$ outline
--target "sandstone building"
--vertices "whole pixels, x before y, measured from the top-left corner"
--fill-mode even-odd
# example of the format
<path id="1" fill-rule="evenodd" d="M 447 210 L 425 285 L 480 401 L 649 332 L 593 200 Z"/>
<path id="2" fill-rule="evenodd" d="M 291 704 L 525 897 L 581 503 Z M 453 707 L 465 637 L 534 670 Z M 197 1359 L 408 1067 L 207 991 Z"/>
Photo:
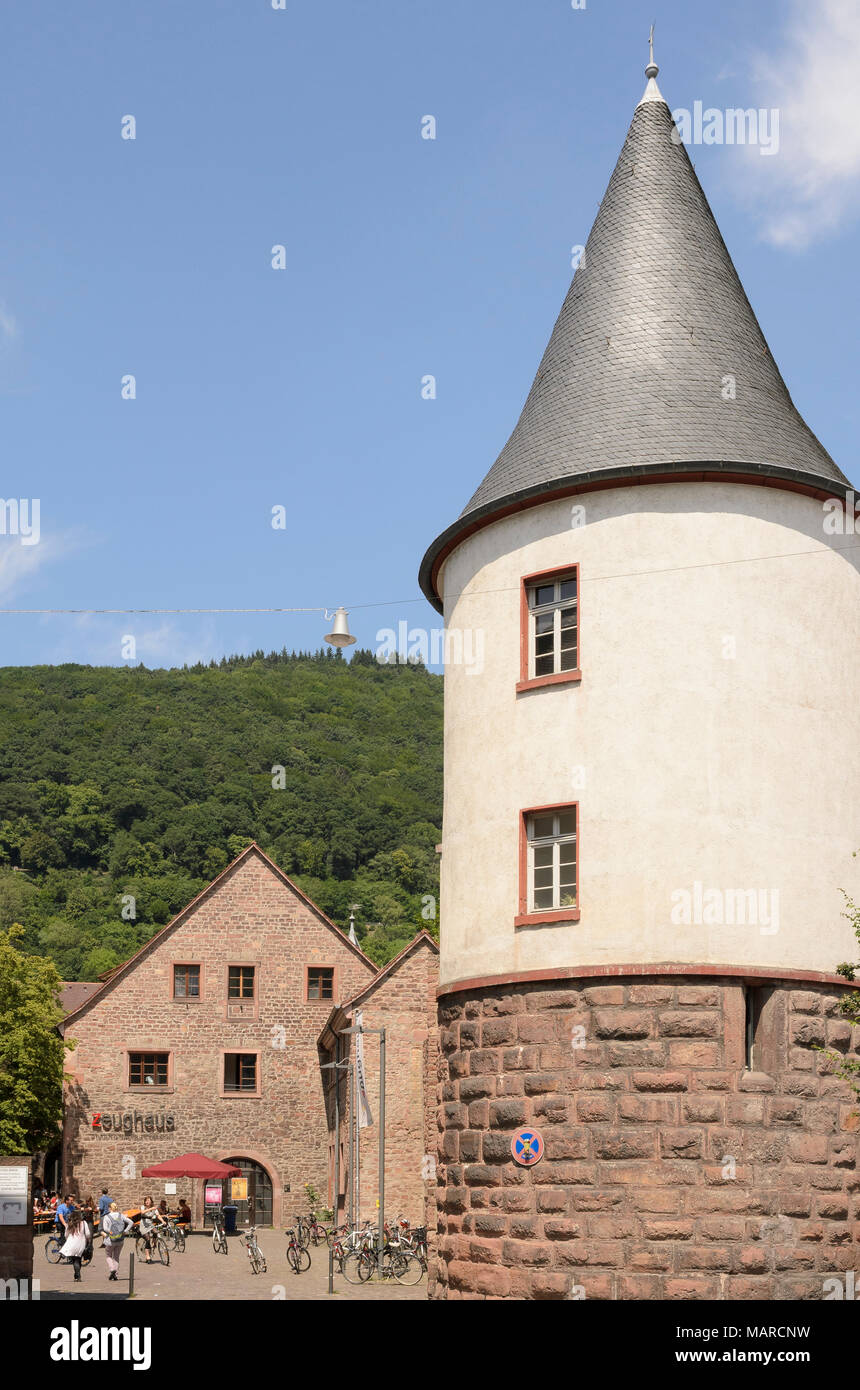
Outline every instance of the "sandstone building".
<path id="1" fill-rule="evenodd" d="M 310 1182 L 330 1205 L 334 1202 L 333 1072 L 320 1070 L 337 1030 L 350 1024 L 356 1000 L 365 1009 L 365 1025 L 386 1028 L 389 1053 L 395 1060 L 386 1077 L 387 1110 L 392 1118 L 386 1162 L 391 1197 L 413 1221 L 423 1220 L 428 1181 L 421 1168 L 428 1145 L 425 1072 L 435 1086 L 436 1046 L 433 996 L 438 975 L 437 946 L 425 932 L 381 972 L 256 845 L 251 846 L 133 957 L 82 998 L 65 1018 L 64 1033 L 76 1046 L 68 1053 L 62 1181 L 82 1195 L 106 1187 L 126 1207 L 150 1190 L 157 1201 L 163 1189 L 140 1170 L 191 1150 L 236 1162 L 248 1179 L 248 1199 L 239 1203 L 239 1222 L 285 1225 L 308 1208 L 303 1186 Z M 376 1167 L 371 1151 L 378 1133 L 376 1125 L 363 1132 L 363 1216 L 375 1215 Z M 378 1078 L 372 1038 L 366 1040 L 368 1093 L 378 1113 Z M 195 1222 L 203 1220 L 203 1184 L 185 1181 L 178 1192 L 192 1201 Z M 348 1166 L 342 1140 L 341 1215 L 349 1202 Z M 345 1126 L 349 1124 L 348 1088 L 342 1075 L 339 1101 Z"/>
<path id="2" fill-rule="evenodd" d="M 860 554 L 825 520 L 855 513 L 850 483 L 793 407 L 649 64 L 648 82 L 531 390 L 509 441 L 459 518 L 429 548 L 420 571 L 423 590 L 453 630 L 483 634 L 483 672 L 452 664 L 445 673 L 445 792 L 441 889 L 438 1297 L 650 1299 L 819 1298 L 828 1275 L 857 1267 L 860 1214 L 857 1103 L 816 1047 L 857 1052 L 858 1039 L 838 1010 L 848 984 L 835 967 L 857 956 L 840 889 L 860 900 L 860 803 L 855 759 L 831 751 L 860 747 Z M 515 1163 L 510 1140 L 526 1124 L 540 1133 L 545 1155 L 530 1168 Z"/>

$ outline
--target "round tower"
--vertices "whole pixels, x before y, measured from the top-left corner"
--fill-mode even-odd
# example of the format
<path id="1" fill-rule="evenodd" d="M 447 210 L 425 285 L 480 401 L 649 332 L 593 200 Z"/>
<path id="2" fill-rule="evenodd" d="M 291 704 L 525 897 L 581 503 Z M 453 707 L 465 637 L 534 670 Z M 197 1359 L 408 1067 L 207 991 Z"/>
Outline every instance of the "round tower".
<path id="1" fill-rule="evenodd" d="M 441 907 L 439 1233 L 436 1297 L 587 1298 L 817 1298 L 831 1275 L 855 1267 L 860 1225 L 857 1098 L 819 1047 L 845 1055 L 860 1042 L 839 1010 L 849 987 L 836 966 L 859 955 L 842 891 L 860 900 L 857 750 L 860 745 L 860 562 L 851 485 L 793 407 L 656 81 L 655 64 L 512 438 L 460 516 L 427 550 L 421 587 L 445 618 L 449 652 L 473 657 L 447 664 Z"/>

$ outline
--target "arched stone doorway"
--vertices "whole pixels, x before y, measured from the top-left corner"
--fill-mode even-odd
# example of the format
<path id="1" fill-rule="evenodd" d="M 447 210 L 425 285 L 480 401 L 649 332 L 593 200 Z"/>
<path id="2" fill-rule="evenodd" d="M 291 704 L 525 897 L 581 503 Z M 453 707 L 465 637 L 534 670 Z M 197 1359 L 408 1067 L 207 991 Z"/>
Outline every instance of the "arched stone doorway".
<path id="1" fill-rule="evenodd" d="M 247 1181 L 247 1198 L 234 1202 L 238 1209 L 236 1220 L 237 1227 L 252 1226 L 271 1226 L 273 1222 L 273 1182 L 269 1171 L 260 1163 L 246 1156 L 240 1155 L 231 1155 L 222 1160 L 239 1168 L 243 1176 Z M 231 1200 L 225 1190 L 225 1201 Z"/>

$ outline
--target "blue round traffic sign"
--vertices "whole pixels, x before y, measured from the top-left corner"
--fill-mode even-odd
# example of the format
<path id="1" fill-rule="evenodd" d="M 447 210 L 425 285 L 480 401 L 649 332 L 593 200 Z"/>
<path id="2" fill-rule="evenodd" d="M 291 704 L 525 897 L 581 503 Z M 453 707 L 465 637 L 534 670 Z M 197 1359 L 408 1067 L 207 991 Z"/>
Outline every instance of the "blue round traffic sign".
<path id="1" fill-rule="evenodd" d="M 511 1150 L 514 1161 L 523 1166 L 532 1166 L 541 1160 L 544 1153 L 544 1142 L 540 1132 L 528 1126 L 519 1129 L 514 1135 L 511 1142 Z"/>

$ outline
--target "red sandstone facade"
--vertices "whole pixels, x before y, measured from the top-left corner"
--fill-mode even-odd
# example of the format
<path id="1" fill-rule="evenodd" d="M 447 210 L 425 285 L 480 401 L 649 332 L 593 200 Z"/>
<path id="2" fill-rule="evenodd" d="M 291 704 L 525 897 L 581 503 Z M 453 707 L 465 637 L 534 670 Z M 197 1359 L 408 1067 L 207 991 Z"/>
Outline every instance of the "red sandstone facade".
<path id="1" fill-rule="evenodd" d="M 333 1011 L 321 1039 L 327 1061 L 335 1060 L 336 1037 L 360 1015 L 364 1029 L 386 1029 L 386 1115 L 385 1210 L 391 1219 L 404 1215 L 414 1223 L 426 1223 L 431 1234 L 435 1228 L 435 1161 L 437 1134 L 434 1098 L 438 1065 L 438 1033 L 436 1023 L 436 991 L 438 979 L 438 946 L 427 933 L 422 933 L 354 997 Z M 360 1177 L 358 1219 L 377 1217 L 378 1183 L 379 1038 L 369 1031 L 364 1039 L 364 1059 L 368 1096 L 375 1124 L 360 1130 Z M 348 1153 L 351 1115 L 349 1086 L 343 1078 L 340 1095 L 342 1172 L 341 1190 L 345 1207 L 349 1207 Z M 349 1064 L 354 1054 L 355 1038 L 342 1035 L 338 1057 Z M 330 1138 L 333 1145 L 334 1107 L 329 1101 Z"/>
<path id="2" fill-rule="evenodd" d="M 192 1150 L 216 1159 L 239 1158 L 257 1166 L 261 1183 L 271 1187 L 271 1221 L 284 1225 L 307 1206 L 303 1186 L 309 1182 L 331 1202 L 331 1158 L 326 1110 L 326 1077 L 320 1070 L 319 1036 L 335 1001 L 356 996 L 378 976 L 377 967 L 255 846 L 251 846 L 175 919 L 65 1019 L 65 1036 L 76 1045 L 68 1055 L 63 1171 L 65 1183 L 82 1195 L 107 1187 L 124 1208 L 134 1204 L 148 1191 L 158 1200 L 163 1186 L 140 1176 L 143 1168 Z M 393 1115 L 411 1115 L 410 1130 L 422 1127 L 424 1112 L 423 1072 L 408 1070 L 391 1076 Z M 412 1149 L 392 1142 L 392 1191 L 408 1193 L 410 1177 L 421 1192 L 420 1164 L 413 1174 L 398 1171 L 398 1164 L 412 1161 Z M 388 1022 L 394 1052 L 413 1046 L 400 1037 L 400 1025 L 414 1027 L 414 1020 L 399 1012 L 403 986 L 389 985 L 395 1011 Z M 131 1054 L 162 1058 L 157 1084 L 134 1084 Z M 195 998 L 174 996 L 174 967 L 195 966 L 200 990 Z M 231 1089 L 230 1057 L 243 1057 L 254 1087 L 239 1091 Z M 203 1217 L 203 1185 L 185 1180 L 176 1193 L 191 1200 L 196 1223 Z M 314 999 L 308 971 L 331 972 L 331 995 Z M 231 967 L 243 967 L 248 998 L 232 999 L 228 988 Z"/>
<path id="3" fill-rule="evenodd" d="M 746 1067 L 744 984 L 735 978 L 643 973 L 602 983 L 571 978 L 490 985 L 440 997 L 439 1172 L 439 1256 L 430 1291 L 436 1298 L 700 1300 L 822 1300 L 826 1280 L 858 1268 L 860 1260 L 860 1109 L 850 1087 L 834 1075 L 819 1046 L 856 1057 L 860 1036 L 837 1012 L 845 983 L 770 981 L 756 1045 L 756 1070 Z M 546 1154 L 534 1168 L 518 1167 L 511 1158 L 511 1134 L 527 1122 L 541 1131 Z"/>

